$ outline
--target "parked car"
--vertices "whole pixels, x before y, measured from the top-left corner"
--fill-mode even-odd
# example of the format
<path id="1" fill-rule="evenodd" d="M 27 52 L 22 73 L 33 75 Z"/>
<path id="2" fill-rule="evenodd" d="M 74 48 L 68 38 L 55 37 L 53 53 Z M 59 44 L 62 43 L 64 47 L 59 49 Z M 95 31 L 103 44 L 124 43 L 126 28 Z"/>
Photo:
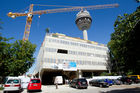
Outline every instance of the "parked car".
<path id="1" fill-rule="evenodd" d="M 21 84 L 21 80 L 17 77 L 8 77 L 6 81 L 5 82 L 4 87 L 4 91 L 3 89 L 4 93 L 5 93 L 9 91 L 20 92 L 22 91 Z"/>
<path id="2" fill-rule="evenodd" d="M 104 79 L 104 82 L 106 82 L 110 85 L 108 86 L 111 86 L 113 85 L 113 81 L 110 79 Z"/>
<path id="3" fill-rule="evenodd" d="M 56 76 L 54 80 L 54 84 L 57 84 L 55 83 L 59 84 L 63 84 L 63 77 L 61 76 Z"/>
<path id="4" fill-rule="evenodd" d="M 21 85 L 22 89 L 27 89 L 28 83 L 29 85 L 30 78 L 26 76 L 18 76 L 21 80 Z"/>
<path id="5" fill-rule="evenodd" d="M 80 88 L 84 88 L 87 89 L 88 87 L 88 83 L 86 79 L 84 78 L 76 78 L 78 79 L 73 79 L 70 83 L 69 85 L 70 87 L 74 87 L 78 89 Z"/>
<path id="6" fill-rule="evenodd" d="M 128 77 L 124 76 L 120 78 L 121 82 L 124 84 L 130 84 L 128 85 L 132 84 L 132 79 Z"/>
<path id="7" fill-rule="evenodd" d="M 35 79 L 31 79 L 28 85 L 27 90 L 28 92 L 35 91 L 39 91 L 40 93 L 41 89 L 41 80 L 37 78 L 33 78 Z"/>
<path id="8" fill-rule="evenodd" d="M 109 87 L 109 84 L 102 79 L 98 79 L 100 80 L 97 79 L 89 81 L 89 84 L 93 86 L 104 87 Z"/>
<path id="9" fill-rule="evenodd" d="M 128 75 L 128 77 L 135 77 L 140 80 L 140 75 Z"/>
<path id="10" fill-rule="evenodd" d="M 121 85 L 123 83 L 118 79 L 114 79 L 112 80 L 114 85 Z"/>
<path id="11" fill-rule="evenodd" d="M 137 76 L 130 76 L 130 77 L 132 81 L 132 83 L 140 83 L 140 78 L 139 80 Z"/>

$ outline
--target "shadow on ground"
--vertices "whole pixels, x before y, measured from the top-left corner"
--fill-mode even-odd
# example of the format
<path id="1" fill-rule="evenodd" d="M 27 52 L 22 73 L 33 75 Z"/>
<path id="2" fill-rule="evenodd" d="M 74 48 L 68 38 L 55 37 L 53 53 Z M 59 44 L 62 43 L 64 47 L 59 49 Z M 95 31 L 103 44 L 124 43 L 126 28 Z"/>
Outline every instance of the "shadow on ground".
<path id="1" fill-rule="evenodd" d="M 117 90 L 112 90 L 104 92 L 99 92 L 102 93 L 140 93 L 140 87 L 135 87 L 137 88 L 130 88 Z"/>

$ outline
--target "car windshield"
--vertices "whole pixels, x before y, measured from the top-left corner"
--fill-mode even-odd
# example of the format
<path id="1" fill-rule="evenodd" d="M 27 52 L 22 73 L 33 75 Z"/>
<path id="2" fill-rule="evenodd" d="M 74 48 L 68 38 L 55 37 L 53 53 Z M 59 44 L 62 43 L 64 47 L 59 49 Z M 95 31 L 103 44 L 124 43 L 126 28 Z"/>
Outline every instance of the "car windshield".
<path id="1" fill-rule="evenodd" d="M 31 83 L 40 83 L 40 80 L 31 80 Z"/>
<path id="2" fill-rule="evenodd" d="M 97 80 L 100 82 L 104 82 L 104 80 L 100 79 L 102 80 Z"/>
<path id="3" fill-rule="evenodd" d="M 14 83 L 16 84 L 20 82 L 19 81 L 18 79 L 11 79 L 7 81 L 7 84 Z"/>
<path id="4" fill-rule="evenodd" d="M 131 76 L 132 79 L 137 79 L 137 76 Z"/>

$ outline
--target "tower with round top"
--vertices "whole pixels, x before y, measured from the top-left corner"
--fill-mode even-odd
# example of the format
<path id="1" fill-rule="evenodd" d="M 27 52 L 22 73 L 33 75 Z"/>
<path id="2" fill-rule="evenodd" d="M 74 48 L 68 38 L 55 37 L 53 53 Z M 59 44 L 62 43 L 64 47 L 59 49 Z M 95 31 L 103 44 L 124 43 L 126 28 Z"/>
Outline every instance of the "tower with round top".
<path id="1" fill-rule="evenodd" d="M 78 27 L 82 32 L 83 30 L 83 38 L 84 40 L 88 40 L 87 30 L 89 29 L 91 25 L 92 19 L 88 11 L 86 10 L 82 10 L 79 12 L 78 13 L 76 17 L 76 21 L 75 22 Z"/>

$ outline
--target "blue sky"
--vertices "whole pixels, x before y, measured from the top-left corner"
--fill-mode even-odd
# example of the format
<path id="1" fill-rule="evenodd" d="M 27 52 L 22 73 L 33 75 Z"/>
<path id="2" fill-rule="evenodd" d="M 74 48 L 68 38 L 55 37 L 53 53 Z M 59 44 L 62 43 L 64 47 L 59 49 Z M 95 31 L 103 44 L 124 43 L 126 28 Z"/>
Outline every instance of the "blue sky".
<path id="1" fill-rule="evenodd" d="M 0 0 L 0 18 L 4 24 L 0 25 L 4 28 L 0 31 L 3 34 L 1 35 L 8 38 L 12 37 L 16 38 L 10 41 L 13 42 L 16 40 L 22 39 L 24 31 L 26 21 L 26 17 L 18 17 L 14 19 L 11 18 L 7 16 L 8 11 L 9 12 L 23 12 L 27 11 L 27 7 L 31 4 L 53 5 L 57 5 L 74 6 L 81 6 L 96 5 L 109 4 L 118 3 L 120 7 L 116 8 L 102 9 L 95 10 L 91 10 L 89 11 L 91 15 L 92 19 L 92 23 L 91 27 L 88 31 L 88 38 L 89 40 L 98 42 L 103 44 L 107 44 L 110 40 L 110 34 L 114 32 L 114 28 L 113 26 L 116 19 L 118 15 L 124 15 L 122 14 L 127 13 L 129 14 L 135 11 L 137 6 L 139 6 L 140 4 L 136 3 L 135 0 Z M 73 11 L 75 12 L 54 13 L 50 14 L 44 14 L 40 16 L 40 19 L 36 14 L 33 18 L 30 35 L 29 37 L 29 41 L 37 45 L 35 56 L 36 57 L 38 53 L 40 47 L 45 35 L 45 29 L 49 27 L 50 28 L 50 32 L 55 33 L 62 33 L 72 37 L 78 37 L 83 38 L 82 35 L 82 31 L 79 30 L 75 23 L 76 13 L 77 15 L 78 11 Z M 40 7 L 36 6 L 35 5 L 34 10 L 52 9 L 59 8 L 57 7 Z M 35 65 L 31 68 L 29 73 L 33 71 Z"/>

